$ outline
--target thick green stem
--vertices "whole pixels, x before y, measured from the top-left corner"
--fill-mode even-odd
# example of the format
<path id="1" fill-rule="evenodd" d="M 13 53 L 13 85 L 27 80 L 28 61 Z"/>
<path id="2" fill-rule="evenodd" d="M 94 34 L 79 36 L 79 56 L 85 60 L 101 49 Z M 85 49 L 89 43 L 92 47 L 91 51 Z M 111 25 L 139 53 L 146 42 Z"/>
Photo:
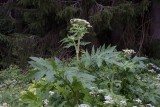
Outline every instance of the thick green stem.
<path id="1" fill-rule="evenodd" d="M 68 85 L 70 89 L 71 89 L 73 93 L 75 93 L 74 89 L 72 87 L 63 77 L 59 76 L 54 76 L 59 78 L 65 83 L 67 84 L 65 85 Z"/>
<path id="2" fill-rule="evenodd" d="M 73 41 L 74 47 L 76 52 L 76 56 L 77 62 L 79 59 L 79 55 L 78 50 L 77 46 L 78 47 L 75 42 L 73 39 Z"/>
<path id="3" fill-rule="evenodd" d="M 76 49 L 76 53 L 77 61 L 79 61 L 79 57 L 80 47 L 80 39 L 79 37 Z"/>
<path id="4" fill-rule="evenodd" d="M 114 71 L 111 78 L 110 89 L 111 93 L 113 93 L 113 92 L 114 88 L 113 90 L 114 86 Z"/>

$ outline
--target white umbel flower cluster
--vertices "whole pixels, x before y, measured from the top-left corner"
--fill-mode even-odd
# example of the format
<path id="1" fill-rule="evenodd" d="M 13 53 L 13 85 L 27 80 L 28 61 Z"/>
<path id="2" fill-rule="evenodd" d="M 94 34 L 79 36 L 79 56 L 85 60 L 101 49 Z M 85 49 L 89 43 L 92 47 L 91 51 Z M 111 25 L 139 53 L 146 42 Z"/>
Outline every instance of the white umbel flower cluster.
<path id="1" fill-rule="evenodd" d="M 113 102 L 113 100 L 111 96 L 109 95 L 105 96 L 104 95 L 105 100 L 104 103 L 107 104 L 112 104 Z"/>
<path id="2" fill-rule="evenodd" d="M 89 93 L 90 95 L 95 97 L 98 96 L 100 96 L 98 95 L 104 93 L 104 90 L 95 88 L 96 87 L 91 87 L 90 89 L 91 91 Z"/>
<path id="3" fill-rule="evenodd" d="M 98 93 L 103 93 L 105 91 L 101 89 L 100 90 L 99 88 Z"/>
<path id="4" fill-rule="evenodd" d="M 52 95 L 50 96 L 54 95 L 54 92 L 53 91 L 49 91 L 49 95 Z"/>
<path id="5" fill-rule="evenodd" d="M 160 88 L 160 74 L 158 74 L 156 78 L 157 82 L 155 83 L 153 83 L 156 88 Z"/>
<path id="6" fill-rule="evenodd" d="M 123 49 L 123 52 L 130 55 L 137 53 L 132 49 Z"/>
<path id="7" fill-rule="evenodd" d="M 78 107 L 91 107 L 89 105 L 85 104 L 82 104 L 78 105 Z"/>
<path id="8" fill-rule="evenodd" d="M 8 107 L 10 106 L 6 103 L 2 103 L 4 104 L 0 105 L 0 107 Z"/>
<path id="9" fill-rule="evenodd" d="M 154 84 L 156 88 L 160 88 L 160 83 L 155 83 L 157 84 Z"/>
<path id="10" fill-rule="evenodd" d="M 152 73 L 156 73 L 157 72 L 153 69 L 149 69 L 151 70 L 147 70 Z"/>
<path id="11" fill-rule="evenodd" d="M 75 18 L 70 20 L 70 24 L 79 23 L 84 23 L 88 28 L 91 27 L 92 27 L 89 22 L 83 19 Z"/>
<path id="12" fill-rule="evenodd" d="M 47 99 L 42 100 L 43 102 L 43 107 L 47 107 L 47 106 L 49 102 Z"/>
<path id="13" fill-rule="evenodd" d="M 160 71 L 160 68 L 156 65 L 152 63 L 148 63 L 150 64 L 146 64 L 155 70 L 158 71 Z"/>
<path id="14" fill-rule="evenodd" d="M 123 101 L 120 101 L 120 105 L 124 107 L 124 106 L 128 105 L 127 104 L 125 100 L 121 100 Z"/>

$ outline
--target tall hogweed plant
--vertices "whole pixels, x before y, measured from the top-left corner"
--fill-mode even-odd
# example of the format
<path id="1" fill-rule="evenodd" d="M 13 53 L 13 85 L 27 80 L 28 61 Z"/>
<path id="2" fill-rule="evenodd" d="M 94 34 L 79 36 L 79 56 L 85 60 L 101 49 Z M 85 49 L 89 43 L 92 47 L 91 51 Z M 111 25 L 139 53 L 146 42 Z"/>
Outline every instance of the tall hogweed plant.
<path id="1" fill-rule="evenodd" d="M 88 31 L 88 29 L 92 27 L 89 22 L 85 21 L 87 20 L 80 19 L 74 18 L 76 19 L 71 19 L 70 21 L 71 27 L 69 31 L 69 35 L 65 38 L 62 40 L 63 41 L 61 42 L 66 44 L 65 48 L 70 48 L 68 47 L 74 46 L 74 48 L 76 52 L 76 56 L 77 60 L 79 60 L 80 46 L 84 46 L 90 43 L 88 42 L 80 41 L 82 40 L 86 33 L 90 33 Z"/>
<path id="2" fill-rule="evenodd" d="M 153 69 L 152 64 L 145 64 L 146 57 L 136 57 L 134 50 L 126 49 L 122 51 L 117 51 L 116 47 L 106 46 L 99 47 L 98 49 L 92 48 L 91 52 L 88 52 L 87 50 L 80 55 L 80 47 L 89 43 L 81 41 L 85 35 L 88 31 L 91 26 L 86 20 L 78 19 L 70 19 L 71 26 L 68 36 L 62 40 L 66 48 L 73 46 L 76 52 L 76 60 L 74 58 L 67 62 L 62 61 L 57 58 L 43 59 L 44 58 L 31 57 L 32 61 L 29 62 L 33 69 L 29 76 L 33 81 L 27 91 L 23 91 L 21 99 L 25 103 L 27 107 L 90 107 L 150 107 L 159 106 L 160 96 L 160 84 L 159 86 L 160 79 L 160 75 L 157 75 Z"/>

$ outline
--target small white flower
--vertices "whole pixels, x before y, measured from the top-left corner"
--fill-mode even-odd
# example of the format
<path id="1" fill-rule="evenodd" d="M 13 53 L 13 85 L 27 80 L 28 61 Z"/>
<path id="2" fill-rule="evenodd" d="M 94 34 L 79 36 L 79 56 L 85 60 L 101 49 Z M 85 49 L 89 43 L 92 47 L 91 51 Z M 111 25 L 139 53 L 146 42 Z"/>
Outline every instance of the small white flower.
<path id="1" fill-rule="evenodd" d="M 85 104 L 82 104 L 78 105 L 78 107 L 91 107 L 89 105 Z"/>
<path id="2" fill-rule="evenodd" d="M 149 65 L 156 70 L 160 70 L 160 68 L 157 66 L 151 63 L 147 64 Z"/>
<path id="3" fill-rule="evenodd" d="M 113 102 L 113 100 L 108 100 L 110 101 L 104 101 L 105 104 L 112 104 Z"/>
<path id="4" fill-rule="evenodd" d="M 4 106 L 2 107 L 7 107 L 9 105 L 6 103 L 1 104 Z"/>
<path id="5" fill-rule="evenodd" d="M 2 84 L 1 83 L 0 88 L 5 87 L 6 87 L 6 84 Z"/>
<path id="6" fill-rule="evenodd" d="M 138 107 L 136 106 L 131 106 L 134 107 Z"/>
<path id="7" fill-rule="evenodd" d="M 99 88 L 98 93 L 103 93 L 104 92 L 101 88 L 100 90 Z"/>
<path id="8" fill-rule="evenodd" d="M 136 75 L 137 79 L 140 80 L 141 80 L 141 77 L 138 75 Z"/>
<path id="9" fill-rule="evenodd" d="M 148 81 L 144 79 L 141 81 L 146 82 Z"/>
<path id="10" fill-rule="evenodd" d="M 94 87 L 90 87 L 90 90 L 94 90 L 96 88 Z"/>
<path id="11" fill-rule="evenodd" d="M 122 106 L 126 106 L 127 104 L 125 100 L 121 100 L 123 101 L 120 101 L 120 105 Z"/>
<path id="12" fill-rule="evenodd" d="M 95 93 L 96 92 L 91 92 L 93 91 L 89 92 L 90 95 L 94 95 Z"/>
<path id="13" fill-rule="evenodd" d="M 156 87 L 159 88 L 160 87 L 160 83 L 155 84 Z"/>
<path id="14" fill-rule="evenodd" d="M 140 103 L 142 103 L 142 101 L 138 98 L 133 100 L 133 101 Z"/>
<path id="15" fill-rule="evenodd" d="M 49 93 L 51 96 L 55 94 L 54 93 L 53 91 L 49 91 Z"/>
<path id="16" fill-rule="evenodd" d="M 45 100 L 41 100 L 43 101 L 43 105 L 46 106 L 48 105 L 49 101 L 47 99 L 43 99 Z"/>
<path id="17" fill-rule="evenodd" d="M 12 83 L 15 84 L 18 82 L 14 79 L 13 81 L 12 79 Z"/>
<path id="18" fill-rule="evenodd" d="M 146 107 L 155 107 L 153 105 L 149 104 L 147 104 Z"/>
<path id="19" fill-rule="evenodd" d="M 109 95 L 105 96 L 104 97 L 105 99 L 104 103 L 107 104 L 112 104 L 113 102 L 112 97 Z"/>
<path id="20" fill-rule="evenodd" d="M 152 73 L 156 73 L 157 72 L 153 69 L 149 70 L 148 71 Z"/>
<path id="21" fill-rule="evenodd" d="M 160 80 L 160 74 L 158 74 L 156 79 L 159 80 Z"/>
<path id="22" fill-rule="evenodd" d="M 109 95 L 105 96 L 104 95 L 105 100 L 108 100 L 106 101 L 111 100 L 112 100 L 112 97 Z"/>

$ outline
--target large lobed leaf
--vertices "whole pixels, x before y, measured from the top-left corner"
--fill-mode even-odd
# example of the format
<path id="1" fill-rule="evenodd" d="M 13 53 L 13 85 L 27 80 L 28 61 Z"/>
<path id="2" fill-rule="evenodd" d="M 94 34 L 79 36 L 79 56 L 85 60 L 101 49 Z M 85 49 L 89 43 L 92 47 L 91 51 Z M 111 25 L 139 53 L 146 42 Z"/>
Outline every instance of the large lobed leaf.
<path id="1" fill-rule="evenodd" d="M 47 80 L 47 81 L 51 82 L 53 80 L 54 76 L 54 74 L 57 72 L 55 71 L 57 66 L 55 62 L 53 61 L 49 62 L 48 60 L 42 58 L 32 57 L 31 56 L 32 61 L 29 61 L 30 64 L 34 69 L 32 73 L 32 78 L 33 78 L 37 81 L 38 81 L 43 77 L 45 76 Z"/>
<path id="2" fill-rule="evenodd" d="M 83 87 L 86 88 L 90 89 L 88 88 L 95 86 L 94 82 L 96 77 L 92 75 L 86 73 L 82 71 L 78 71 L 80 70 L 76 67 L 71 67 L 67 69 L 66 68 L 66 73 L 65 74 L 67 78 L 67 81 L 68 79 L 70 83 L 72 83 L 75 77 L 79 82 L 81 82 Z"/>

